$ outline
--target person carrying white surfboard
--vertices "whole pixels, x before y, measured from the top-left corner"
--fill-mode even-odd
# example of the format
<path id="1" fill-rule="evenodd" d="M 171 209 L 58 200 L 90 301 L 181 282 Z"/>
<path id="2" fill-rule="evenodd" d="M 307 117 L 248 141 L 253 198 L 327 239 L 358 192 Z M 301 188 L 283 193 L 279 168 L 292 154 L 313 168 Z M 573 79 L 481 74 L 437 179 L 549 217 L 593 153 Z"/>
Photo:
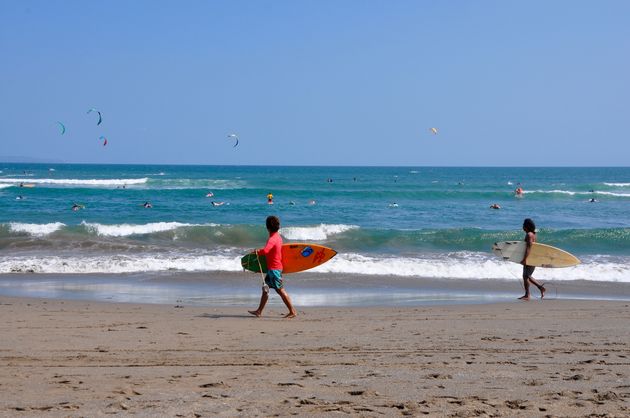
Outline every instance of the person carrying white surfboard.
<path id="1" fill-rule="evenodd" d="M 266 227 L 269 233 L 269 237 L 264 248 L 256 250 L 257 256 L 265 256 L 267 264 L 267 272 L 258 309 L 254 311 L 247 311 L 251 314 L 257 317 L 261 317 L 264 308 L 268 300 L 269 288 L 273 288 L 281 297 L 290 312 L 284 318 L 293 318 L 297 316 L 297 312 L 292 304 L 289 296 L 284 287 L 282 277 L 282 271 L 283 267 L 282 262 L 282 238 L 278 232 L 280 228 L 280 221 L 278 217 L 274 216 L 268 216 L 266 220 Z"/>
<path id="2" fill-rule="evenodd" d="M 540 284 L 532 277 L 535 267 L 527 264 L 527 259 L 531 252 L 532 247 L 536 240 L 536 226 L 532 219 L 526 218 L 523 224 L 523 229 L 526 233 L 525 240 L 526 246 L 524 255 L 522 261 L 519 263 L 523 265 L 523 282 L 525 293 L 522 297 L 518 298 L 521 300 L 530 300 L 530 283 L 535 285 L 539 290 L 541 294 L 541 299 L 543 298 L 546 290 L 544 286 Z"/>

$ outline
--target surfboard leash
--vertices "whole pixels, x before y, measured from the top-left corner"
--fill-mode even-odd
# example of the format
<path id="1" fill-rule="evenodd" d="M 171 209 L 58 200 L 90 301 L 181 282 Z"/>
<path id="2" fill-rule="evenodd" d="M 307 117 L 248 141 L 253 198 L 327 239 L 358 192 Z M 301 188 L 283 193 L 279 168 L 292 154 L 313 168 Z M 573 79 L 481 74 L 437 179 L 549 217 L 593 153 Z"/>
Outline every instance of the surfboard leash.
<path id="1" fill-rule="evenodd" d="M 559 299 L 558 298 L 558 289 L 556 284 L 544 283 L 542 283 L 542 286 L 553 289 L 555 294 L 554 298 L 551 298 L 553 300 Z M 522 277 L 518 277 L 516 274 L 515 275 L 511 269 L 507 269 L 513 277 L 518 280 L 520 284 L 522 289 L 525 290 L 525 288 L 523 282 Z M 550 298 L 543 298 L 543 300 L 548 299 L 550 299 Z M 547 284 L 547 286 L 544 285 Z"/>
<path id="2" fill-rule="evenodd" d="M 259 269 L 261 275 L 262 289 L 265 293 L 269 293 L 269 287 L 265 282 L 265 276 L 262 270 L 262 266 L 259 257 L 258 252 L 259 251 L 255 250 L 256 258 L 258 263 Z"/>

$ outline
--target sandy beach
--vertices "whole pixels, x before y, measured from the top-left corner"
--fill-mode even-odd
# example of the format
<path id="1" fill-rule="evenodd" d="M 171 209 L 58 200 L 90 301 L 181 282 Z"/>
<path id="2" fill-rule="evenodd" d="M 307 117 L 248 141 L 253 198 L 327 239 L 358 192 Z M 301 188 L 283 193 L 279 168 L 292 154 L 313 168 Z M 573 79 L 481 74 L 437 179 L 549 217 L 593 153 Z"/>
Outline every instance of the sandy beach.
<path id="1" fill-rule="evenodd" d="M 630 311 L 628 302 L 558 300 L 448 306 L 301 308 L 297 319 L 283 321 L 284 308 L 272 305 L 261 319 L 249 316 L 244 308 L 173 305 L 147 305 L 0 297 L 0 311 L 3 319 L 0 329 L 0 416 L 106 416 L 115 415 L 204 417 L 219 416 L 569 416 L 628 416 L 630 412 Z"/>

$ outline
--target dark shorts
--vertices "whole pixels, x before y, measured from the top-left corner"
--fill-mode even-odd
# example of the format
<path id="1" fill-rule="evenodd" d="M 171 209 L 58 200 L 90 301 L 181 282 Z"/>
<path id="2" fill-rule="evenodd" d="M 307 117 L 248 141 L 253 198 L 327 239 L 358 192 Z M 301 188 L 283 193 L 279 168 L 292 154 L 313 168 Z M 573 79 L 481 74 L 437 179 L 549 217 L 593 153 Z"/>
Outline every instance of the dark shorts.
<path id="1" fill-rule="evenodd" d="M 535 266 L 532 266 L 527 265 L 523 266 L 523 278 L 528 278 L 532 276 L 535 269 Z"/>
<path id="2" fill-rule="evenodd" d="M 282 271 L 280 270 L 268 270 L 268 271 L 265 277 L 265 282 L 271 289 L 279 290 L 283 288 Z"/>

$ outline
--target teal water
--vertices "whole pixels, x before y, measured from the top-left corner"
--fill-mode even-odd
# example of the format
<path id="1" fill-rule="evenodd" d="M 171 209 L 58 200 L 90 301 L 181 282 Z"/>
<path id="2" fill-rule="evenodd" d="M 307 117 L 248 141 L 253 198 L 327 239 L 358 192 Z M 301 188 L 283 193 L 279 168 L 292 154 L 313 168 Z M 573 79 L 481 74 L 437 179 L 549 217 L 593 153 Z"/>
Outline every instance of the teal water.
<path id="1" fill-rule="evenodd" d="M 315 272 L 367 275 L 390 274 L 412 277 L 482 279 L 512 278 L 514 266 L 493 257 L 489 250 L 494 241 L 522 239 L 522 219 L 532 217 L 539 228 L 539 241 L 571 251 L 582 259 L 583 264 L 571 269 L 549 270 L 548 278 L 560 280 L 596 280 L 630 282 L 630 168 L 449 168 L 377 167 L 278 167 L 0 164 L 0 273 L 102 273 L 240 271 L 239 257 L 249 249 L 262 245 L 266 237 L 263 220 L 272 213 L 281 217 L 284 241 L 311 241 L 334 247 L 340 254 Z M 526 191 L 520 199 L 513 192 L 518 185 Z M 266 194 L 274 194 L 274 205 L 266 204 Z M 74 202 L 85 206 L 76 212 L 70 209 Z M 494 202 L 502 207 L 498 211 L 488 207 Z M 142 203 L 151 202 L 153 208 L 143 208 Z"/>

